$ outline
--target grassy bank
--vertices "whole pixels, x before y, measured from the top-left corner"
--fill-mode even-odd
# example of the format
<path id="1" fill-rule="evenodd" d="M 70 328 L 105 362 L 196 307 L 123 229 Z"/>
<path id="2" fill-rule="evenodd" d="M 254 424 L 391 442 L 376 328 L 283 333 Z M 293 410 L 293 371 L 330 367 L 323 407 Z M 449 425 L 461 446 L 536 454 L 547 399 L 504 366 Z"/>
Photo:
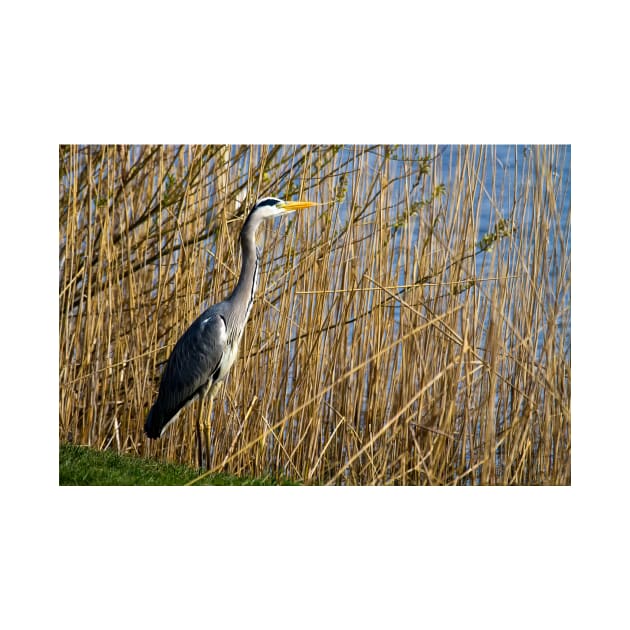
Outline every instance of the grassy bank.
<path id="1" fill-rule="evenodd" d="M 567 147 L 510 148 L 513 167 L 508 171 L 492 146 L 463 146 L 446 153 L 438 146 L 333 146 L 61 146 L 60 151 L 60 222 L 59 325 L 60 440 L 194 466 L 196 459 L 194 424 L 198 404 L 191 405 L 158 443 L 145 441 L 141 430 L 167 358 L 179 336 L 205 307 L 228 296 L 240 271 L 238 232 L 254 199 L 268 195 L 315 200 L 322 205 L 265 227 L 259 291 L 242 341 L 240 355 L 214 405 L 212 444 L 215 470 L 254 478 L 276 472 L 313 484 L 569 484 L 571 479 L 570 216 Z"/>
<path id="2" fill-rule="evenodd" d="M 118 485 L 188 485 L 200 476 L 200 471 L 183 465 L 146 459 L 129 455 L 120 455 L 111 451 L 98 451 L 87 447 L 65 444 L 59 447 L 59 485 L 97 485 L 101 486 Z M 287 480 L 275 480 L 271 477 L 261 478 L 252 478 L 240 477 L 222 473 L 205 476 L 193 485 L 285 485 Z"/>

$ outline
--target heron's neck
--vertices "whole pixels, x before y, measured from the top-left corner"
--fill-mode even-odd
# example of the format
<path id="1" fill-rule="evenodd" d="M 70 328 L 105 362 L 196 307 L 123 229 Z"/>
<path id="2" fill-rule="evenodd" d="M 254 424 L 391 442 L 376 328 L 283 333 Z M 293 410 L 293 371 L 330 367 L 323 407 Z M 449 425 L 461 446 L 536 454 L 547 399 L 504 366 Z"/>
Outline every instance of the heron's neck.
<path id="1" fill-rule="evenodd" d="M 248 219 L 245 223 L 240 235 L 242 265 L 239 280 L 229 299 L 236 307 L 235 312 L 239 314 L 240 324 L 243 326 L 249 314 L 251 309 L 258 284 L 259 272 L 259 261 L 258 252 L 255 239 L 256 232 L 259 222 L 253 222 Z"/>

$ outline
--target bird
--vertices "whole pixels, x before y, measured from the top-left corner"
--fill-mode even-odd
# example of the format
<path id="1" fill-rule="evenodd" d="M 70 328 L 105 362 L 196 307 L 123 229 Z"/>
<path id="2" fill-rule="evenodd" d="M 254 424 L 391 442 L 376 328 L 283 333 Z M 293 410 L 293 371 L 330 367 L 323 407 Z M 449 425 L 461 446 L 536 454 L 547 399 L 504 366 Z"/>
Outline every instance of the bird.
<path id="1" fill-rule="evenodd" d="M 287 201 L 274 197 L 265 197 L 257 201 L 247 216 L 240 233 L 241 259 L 241 272 L 235 287 L 227 299 L 212 306 L 199 315 L 177 341 L 169 357 L 161 379 L 157 397 L 147 416 L 143 432 L 152 440 L 160 438 L 187 405 L 197 398 L 209 398 L 211 405 L 220 385 L 224 380 L 237 357 L 243 332 L 251 311 L 259 279 L 260 261 L 260 251 L 256 245 L 256 231 L 266 219 L 291 213 L 299 209 L 315 206 L 315 202 L 299 200 Z M 209 460 L 210 436 L 210 424 L 209 420 L 201 425 L 205 432 L 206 464 Z M 197 418 L 197 444 L 199 467 L 202 463 L 200 418 Z"/>

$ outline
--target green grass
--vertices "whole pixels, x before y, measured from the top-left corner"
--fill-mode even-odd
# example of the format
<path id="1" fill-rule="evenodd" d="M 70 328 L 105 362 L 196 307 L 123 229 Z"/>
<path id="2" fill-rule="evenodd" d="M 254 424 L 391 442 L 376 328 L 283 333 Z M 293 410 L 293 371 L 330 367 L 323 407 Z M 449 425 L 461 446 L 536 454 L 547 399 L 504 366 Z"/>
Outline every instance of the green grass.
<path id="1" fill-rule="evenodd" d="M 83 446 L 64 444 L 59 447 L 59 485 L 97 485 L 101 486 L 122 485 L 126 486 L 145 485 L 184 485 L 198 477 L 201 471 L 182 465 L 160 462 L 128 455 L 121 455 L 112 451 L 99 451 Z M 245 478 L 222 473 L 217 473 L 203 478 L 194 485 L 288 485 L 292 482 L 285 479 L 275 479 L 270 476 L 259 478 Z"/>

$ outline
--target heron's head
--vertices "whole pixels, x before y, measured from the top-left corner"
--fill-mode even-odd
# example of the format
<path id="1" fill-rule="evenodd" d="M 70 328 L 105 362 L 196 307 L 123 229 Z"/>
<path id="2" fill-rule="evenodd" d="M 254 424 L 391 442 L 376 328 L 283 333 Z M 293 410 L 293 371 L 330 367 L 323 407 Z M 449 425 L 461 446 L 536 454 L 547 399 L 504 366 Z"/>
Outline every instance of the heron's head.
<path id="1" fill-rule="evenodd" d="M 294 212 L 296 210 L 317 205 L 315 202 L 305 201 L 286 201 L 278 198 L 268 197 L 257 201 L 254 207 L 250 213 L 250 216 L 256 216 L 257 218 L 264 219 Z"/>

